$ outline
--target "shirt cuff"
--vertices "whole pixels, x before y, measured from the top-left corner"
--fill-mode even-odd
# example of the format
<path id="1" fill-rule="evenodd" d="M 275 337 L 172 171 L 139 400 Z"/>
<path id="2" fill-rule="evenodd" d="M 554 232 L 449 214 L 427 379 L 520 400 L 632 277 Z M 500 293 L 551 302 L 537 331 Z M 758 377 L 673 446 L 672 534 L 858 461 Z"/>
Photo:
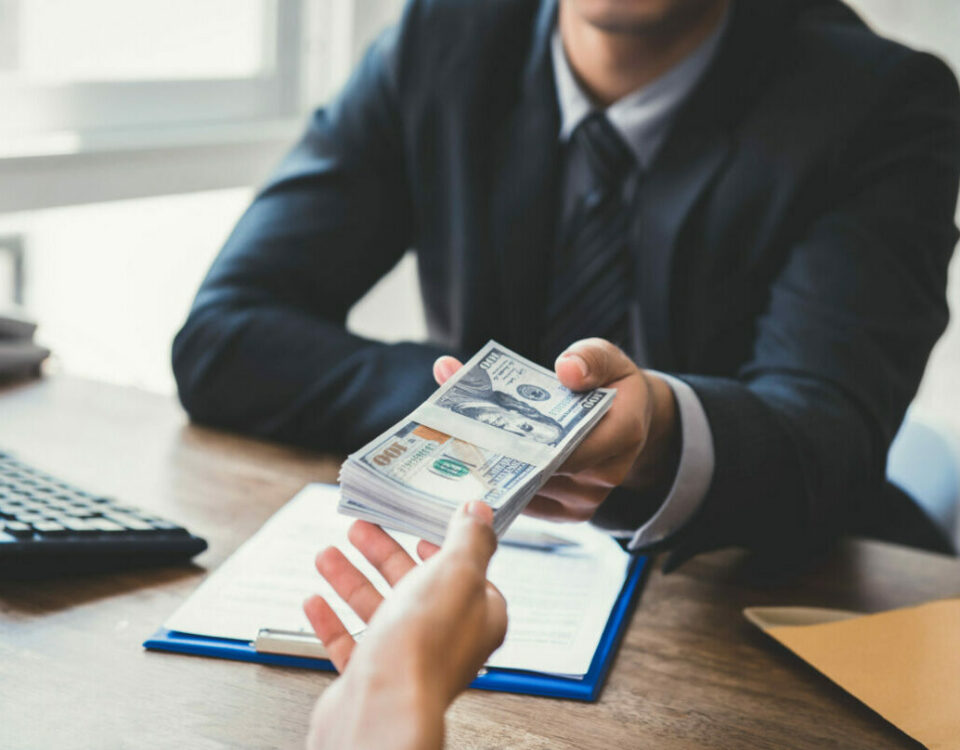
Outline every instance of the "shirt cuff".
<path id="1" fill-rule="evenodd" d="M 711 429 L 702 405 L 694 390 L 686 383 L 672 376 L 654 371 L 670 385 L 678 406 L 682 438 L 681 454 L 675 479 L 666 498 L 654 515 L 634 533 L 627 547 L 632 551 L 660 543 L 680 530 L 693 516 L 700 506 L 710 486 L 714 470 L 715 457 Z"/>

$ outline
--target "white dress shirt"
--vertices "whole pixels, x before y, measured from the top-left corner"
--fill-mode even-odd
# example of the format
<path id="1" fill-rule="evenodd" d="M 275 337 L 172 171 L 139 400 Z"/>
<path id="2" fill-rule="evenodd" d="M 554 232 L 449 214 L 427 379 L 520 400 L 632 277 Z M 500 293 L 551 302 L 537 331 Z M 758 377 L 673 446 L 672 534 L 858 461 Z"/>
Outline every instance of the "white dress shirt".
<path id="1" fill-rule="evenodd" d="M 682 438 L 682 448 L 676 476 L 665 499 L 653 516 L 638 529 L 624 529 L 613 533 L 630 538 L 629 549 L 641 548 L 663 541 L 681 529 L 695 513 L 709 488 L 714 470 L 714 450 L 711 429 L 699 399 L 691 387 L 679 379 L 657 372 L 672 388 L 678 408 Z M 726 16 L 706 40 L 687 57 L 654 81 L 614 102 L 604 111 L 608 119 L 636 157 L 641 173 L 650 165 L 668 133 L 674 114 L 699 81 L 714 58 L 727 24 Z M 558 28 L 553 35 L 551 53 L 561 119 L 560 138 L 565 144 L 582 119 L 598 108 L 580 86 L 568 62 Z"/>

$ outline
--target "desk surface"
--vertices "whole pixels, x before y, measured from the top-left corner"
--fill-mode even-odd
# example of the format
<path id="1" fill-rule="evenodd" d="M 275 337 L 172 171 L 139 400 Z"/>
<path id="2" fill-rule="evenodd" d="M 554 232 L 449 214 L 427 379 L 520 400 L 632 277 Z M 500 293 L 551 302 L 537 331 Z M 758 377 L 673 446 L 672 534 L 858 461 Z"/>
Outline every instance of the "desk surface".
<path id="1" fill-rule="evenodd" d="M 173 400 L 113 386 L 60 377 L 0 390 L 0 446 L 79 485 L 114 495 L 179 520 L 211 543 L 195 566 L 38 583 L 0 583 L 0 746 L 14 748 L 242 748 L 301 747 L 311 705 L 332 678 L 322 673 L 144 651 L 139 645 L 203 579 L 306 482 L 335 480 L 339 460 L 190 426 Z M 449 748 L 871 748 L 912 747 L 913 742 L 746 623 L 740 613 L 743 606 L 798 604 L 874 611 L 960 593 L 960 561 L 878 543 L 849 542 L 789 582 L 777 582 L 740 552 L 726 551 L 698 557 L 669 576 L 652 572 L 599 703 L 594 704 L 472 691 L 460 698 L 447 715 Z"/>

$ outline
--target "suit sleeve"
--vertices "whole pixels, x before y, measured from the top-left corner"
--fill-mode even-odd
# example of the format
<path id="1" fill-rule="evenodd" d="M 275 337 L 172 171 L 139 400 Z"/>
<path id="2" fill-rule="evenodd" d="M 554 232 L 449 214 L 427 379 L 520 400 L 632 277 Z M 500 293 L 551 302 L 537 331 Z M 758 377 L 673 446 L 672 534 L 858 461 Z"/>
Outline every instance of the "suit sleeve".
<path id="1" fill-rule="evenodd" d="M 344 327 L 348 309 L 403 255 L 415 232 L 403 155 L 398 86 L 402 30 L 389 32 L 375 44 L 335 102 L 314 114 L 303 136 L 240 220 L 202 284 L 188 318 L 173 344 L 173 365 L 181 400 L 193 420 L 322 449 L 353 449 L 400 418 L 432 391 L 431 363 L 440 352 L 421 344 L 384 345 L 349 334 Z"/>
<path id="2" fill-rule="evenodd" d="M 949 320 L 945 292 L 948 265 L 957 237 L 954 221 L 960 165 L 960 100 L 955 79 L 944 65 L 931 56 L 913 53 L 896 64 L 886 94 L 864 126 L 841 149 L 830 208 L 814 219 L 800 240 L 792 246 L 772 286 L 765 312 L 757 322 L 752 356 L 735 378 L 680 375 L 698 394 L 711 428 L 716 459 L 711 485 L 695 517 L 674 541 L 674 565 L 701 550 L 730 545 L 780 552 L 817 545 L 847 530 L 868 526 L 884 481 L 887 449 L 920 382 L 931 349 Z"/>

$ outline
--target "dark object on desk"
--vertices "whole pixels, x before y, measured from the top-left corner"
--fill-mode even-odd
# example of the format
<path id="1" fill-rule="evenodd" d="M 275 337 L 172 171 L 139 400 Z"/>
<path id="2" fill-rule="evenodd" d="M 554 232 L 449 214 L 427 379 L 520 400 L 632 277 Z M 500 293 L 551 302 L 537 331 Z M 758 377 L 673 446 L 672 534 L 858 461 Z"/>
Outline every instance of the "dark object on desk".
<path id="1" fill-rule="evenodd" d="M 33 338 L 37 325 L 26 317 L 18 310 L 5 310 L 0 315 L 0 380 L 13 380 L 39 376 L 41 364 L 50 354 L 49 350 L 34 343 Z"/>
<path id="2" fill-rule="evenodd" d="M 51 354 L 48 349 L 27 341 L 10 341 L 0 340 L 0 380 L 18 380 L 33 377 L 39 377 L 41 364 Z"/>
<path id="3" fill-rule="evenodd" d="M 75 488 L 0 451 L 0 579 L 42 578 L 78 573 L 100 572 L 182 562 L 205 550 L 208 543 L 177 524 L 154 515 Z"/>
<path id="4" fill-rule="evenodd" d="M 895 439 L 888 454 L 887 471 L 888 480 L 908 494 L 936 528 L 947 538 L 956 552 L 960 552 L 960 442 L 947 426 L 908 416 Z"/>

